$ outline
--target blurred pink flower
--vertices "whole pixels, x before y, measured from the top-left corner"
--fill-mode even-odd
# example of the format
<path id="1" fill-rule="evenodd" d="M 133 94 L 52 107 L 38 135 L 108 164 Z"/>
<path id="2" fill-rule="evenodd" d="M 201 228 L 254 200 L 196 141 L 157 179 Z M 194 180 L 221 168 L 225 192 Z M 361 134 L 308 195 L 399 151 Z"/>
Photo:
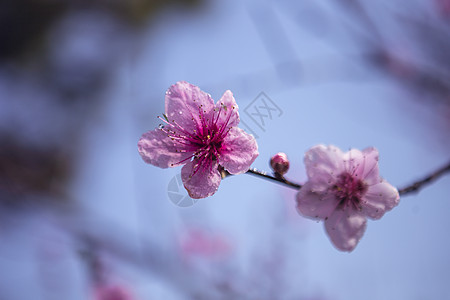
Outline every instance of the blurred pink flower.
<path id="1" fill-rule="evenodd" d="M 200 229 L 194 228 L 186 231 L 180 239 L 180 249 L 183 255 L 188 257 L 190 256 L 197 255 L 205 257 L 212 258 L 222 257 L 230 253 L 232 247 L 229 241 L 224 237 L 218 234 L 213 235 Z"/>
<path id="2" fill-rule="evenodd" d="M 443 16 L 445 17 L 449 17 L 450 15 L 450 0 L 435 0 L 435 3 L 439 13 Z"/>
<path id="3" fill-rule="evenodd" d="M 220 100 L 215 105 L 210 95 L 202 91 L 198 87 L 186 82 L 177 82 L 167 90 L 165 100 L 165 121 L 166 125 L 143 134 L 138 143 L 139 152 L 145 162 L 163 168 L 172 167 L 184 164 L 181 173 L 182 179 L 185 187 L 192 198 L 203 198 L 213 195 L 218 189 L 221 179 L 221 175 L 218 169 L 220 165 L 232 174 L 238 174 L 246 172 L 258 155 L 258 149 L 255 138 L 238 128 L 239 120 L 238 107 L 230 90 L 226 91 Z"/>
<path id="4" fill-rule="evenodd" d="M 100 285 L 95 288 L 93 300 L 131 300 L 135 299 L 131 296 L 131 292 L 130 292 L 126 289 L 118 285 Z"/>
<path id="5" fill-rule="evenodd" d="M 380 177 L 378 167 L 378 151 L 374 148 L 368 148 L 362 151 L 353 149 L 346 153 L 334 146 L 317 145 L 306 152 L 304 161 L 308 177 L 308 181 L 300 190 L 297 195 L 297 211 L 308 218 L 325 220 L 325 228 L 332 242 L 339 250 L 350 251 L 354 249 L 364 233 L 366 225 L 366 217 L 377 220 L 399 203 L 399 195 L 397 189 Z"/>

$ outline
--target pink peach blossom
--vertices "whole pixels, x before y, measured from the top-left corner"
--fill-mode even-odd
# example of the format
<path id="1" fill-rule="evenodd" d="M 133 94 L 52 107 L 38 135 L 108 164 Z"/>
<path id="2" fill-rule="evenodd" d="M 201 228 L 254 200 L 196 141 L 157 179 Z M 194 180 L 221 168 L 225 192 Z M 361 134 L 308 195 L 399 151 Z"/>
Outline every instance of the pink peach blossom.
<path id="1" fill-rule="evenodd" d="M 302 187 L 297 195 L 297 209 L 300 214 L 313 219 L 324 220 L 326 231 L 335 247 L 343 251 L 351 251 L 356 247 L 366 228 L 366 217 L 377 220 L 399 203 L 399 195 L 397 189 L 380 177 L 378 167 L 378 151 L 374 148 L 368 148 L 362 151 L 353 149 L 346 153 L 334 146 L 318 145 L 307 151 L 304 159 L 308 180 Z"/>
<path id="2" fill-rule="evenodd" d="M 165 100 L 165 113 L 163 121 L 166 125 L 143 134 L 138 143 L 139 152 L 145 162 L 163 168 L 184 165 L 181 171 L 182 180 L 187 191 L 192 198 L 203 198 L 213 195 L 217 190 L 221 180 L 219 165 L 232 174 L 240 174 L 246 172 L 258 155 L 258 149 L 255 138 L 237 127 L 240 120 L 237 105 L 231 91 L 226 91 L 220 100 L 215 105 L 210 95 L 202 91 L 198 87 L 186 82 L 177 82 L 167 90 Z"/>

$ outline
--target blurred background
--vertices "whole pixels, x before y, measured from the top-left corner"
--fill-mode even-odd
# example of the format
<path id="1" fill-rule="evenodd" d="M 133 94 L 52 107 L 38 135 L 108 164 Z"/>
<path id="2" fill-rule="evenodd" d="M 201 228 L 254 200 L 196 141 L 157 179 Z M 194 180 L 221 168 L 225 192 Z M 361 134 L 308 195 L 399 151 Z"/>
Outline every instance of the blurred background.
<path id="1" fill-rule="evenodd" d="M 260 154 L 253 167 L 269 171 L 270 156 L 283 150 L 292 161 L 288 179 L 304 183 L 303 153 L 317 143 L 334 144 L 344 149 L 374 146 L 380 150 L 380 174 L 395 186 L 402 187 L 443 165 L 450 157 L 450 0 L 396 0 L 392 1 L 344 0 L 327 1 L 149 0 L 34 0 L 0 1 L 0 300 L 24 300 L 253 299 L 344 300 L 353 299 L 450 299 L 450 240 L 448 236 L 450 203 L 450 176 L 444 177 L 415 195 L 403 197 L 398 207 L 376 222 L 370 221 L 363 239 L 350 255 L 334 249 L 321 224 L 301 217 L 295 211 L 295 191 L 245 174 L 224 179 L 216 195 L 190 203 L 178 180 L 181 168 L 163 170 L 143 163 L 136 149 L 141 134 L 159 125 L 157 117 L 164 112 L 164 92 L 174 83 L 182 79 L 199 86 L 216 100 L 229 88 L 240 106 L 241 127 L 257 136 Z"/>

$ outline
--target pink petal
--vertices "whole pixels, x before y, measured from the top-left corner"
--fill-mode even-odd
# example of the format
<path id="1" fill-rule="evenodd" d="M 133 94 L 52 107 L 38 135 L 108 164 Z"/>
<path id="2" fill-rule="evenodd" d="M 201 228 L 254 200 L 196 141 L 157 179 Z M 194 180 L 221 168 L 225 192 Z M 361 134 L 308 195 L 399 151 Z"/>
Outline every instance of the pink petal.
<path id="1" fill-rule="evenodd" d="M 333 213 L 337 206 L 338 202 L 334 196 L 330 193 L 318 193 L 314 192 L 312 184 L 309 182 L 303 185 L 298 193 L 296 198 L 297 206 L 297 211 L 302 215 L 314 219 L 326 219 Z"/>
<path id="2" fill-rule="evenodd" d="M 179 165 L 182 160 L 188 157 L 192 156 L 193 152 L 179 153 L 183 149 L 183 145 L 179 145 L 170 138 L 160 128 L 155 130 L 144 133 L 138 143 L 138 150 L 142 158 L 145 162 L 161 168 L 166 168 Z"/>
<path id="3" fill-rule="evenodd" d="M 335 247 L 342 251 L 352 251 L 356 246 L 363 235 L 365 231 L 366 225 L 366 218 L 362 215 L 355 211 L 350 208 L 343 210 L 341 209 L 335 210 L 333 214 L 325 221 L 325 225 L 326 231 L 331 240 Z"/>
<path id="4" fill-rule="evenodd" d="M 341 174 L 345 170 L 344 167 L 343 160 L 344 154 L 339 148 L 332 146 L 317 145 L 308 150 L 305 154 L 304 162 L 309 180 L 313 185 L 315 190 L 320 191 L 326 190 L 331 183 L 335 181 L 335 177 Z"/>
<path id="5" fill-rule="evenodd" d="M 186 82 L 182 81 L 173 85 L 167 90 L 165 100 L 165 107 L 166 115 L 171 123 L 175 123 L 182 127 L 186 131 L 192 133 L 198 128 L 201 128 L 202 121 L 201 118 L 210 118 L 211 113 L 214 108 L 214 103 L 210 95 L 202 91 L 196 86 Z"/>
<path id="6" fill-rule="evenodd" d="M 226 136 L 223 141 L 220 151 L 219 163 L 228 171 L 232 174 L 240 174 L 246 172 L 259 154 L 258 151 L 258 147 L 255 139 L 252 135 L 248 134 L 243 130 L 234 126 Z"/>
<path id="7" fill-rule="evenodd" d="M 372 147 L 370 147 L 361 151 L 357 149 L 352 149 L 344 155 L 345 159 L 346 170 L 351 174 L 364 181 L 365 183 L 370 185 L 379 182 L 380 178 L 379 179 L 378 159 L 379 155 L 378 150 Z"/>
<path id="8" fill-rule="evenodd" d="M 208 162 L 211 164 L 209 166 L 205 166 L 205 162 L 201 165 L 199 170 L 196 169 L 198 164 L 197 159 L 189 162 L 182 168 L 181 175 L 184 186 L 188 192 L 190 197 L 197 199 L 204 198 L 213 195 L 217 190 L 219 186 L 221 180 L 221 176 L 218 170 L 218 166 L 217 162 Z"/>
<path id="9" fill-rule="evenodd" d="M 235 100 L 231 91 L 227 90 L 223 95 L 220 100 L 218 100 L 215 106 L 214 111 L 215 111 L 214 115 L 218 128 L 220 128 L 225 125 L 227 127 L 223 130 L 227 130 L 231 127 L 238 126 L 240 120 L 238 110 L 238 106 Z"/>
<path id="10" fill-rule="evenodd" d="M 390 184 L 386 181 L 382 180 L 380 183 L 370 186 L 366 194 L 362 198 L 361 204 L 362 208 L 362 213 L 373 219 L 378 219 L 382 217 L 386 211 L 389 211 L 399 203 L 399 195 L 397 189 Z"/>

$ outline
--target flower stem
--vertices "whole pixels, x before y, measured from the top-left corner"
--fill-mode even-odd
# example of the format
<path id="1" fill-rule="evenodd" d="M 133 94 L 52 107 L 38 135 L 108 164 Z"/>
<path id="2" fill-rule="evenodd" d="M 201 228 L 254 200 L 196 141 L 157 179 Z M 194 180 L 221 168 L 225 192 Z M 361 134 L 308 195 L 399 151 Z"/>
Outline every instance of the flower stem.
<path id="1" fill-rule="evenodd" d="M 417 192 L 425 185 L 430 183 L 434 181 L 438 178 L 443 175 L 447 172 L 450 172 L 450 161 L 449 163 L 435 171 L 421 180 L 417 181 L 410 185 L 400 189 L 398 189 L 399 193 L 401 196 L 415 192 Z"/>

